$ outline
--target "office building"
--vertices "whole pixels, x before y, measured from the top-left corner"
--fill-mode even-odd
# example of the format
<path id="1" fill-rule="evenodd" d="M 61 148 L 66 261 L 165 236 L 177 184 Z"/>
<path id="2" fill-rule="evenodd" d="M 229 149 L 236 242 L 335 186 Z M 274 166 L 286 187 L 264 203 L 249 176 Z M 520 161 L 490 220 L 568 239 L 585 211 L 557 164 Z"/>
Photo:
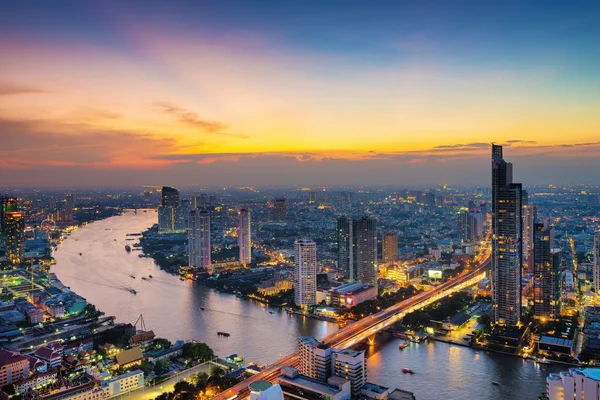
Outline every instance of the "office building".
<path id="1" fill-rule="evenodd" d="M 364 217 L 353 221 L 353 246 L 354 244 L 353 254 L 354 258 L 353 265 L 355 271 L 354 280 L 367 283 L 373 286 L 377 287 L 377 239 L 376 220 L 372 218 Z"/>
<path id="2" fill-rule="evenodd" d="M 283 400 L 284 396 L 280 384 L 274 384 L 268 381 L 261 380 L 251 383 L 248 387 L 250 394 L 250 400 Z"/>
<path id="3" fill-rule="evenodd" d="M 536 220 L 537 208 L 535 205 L 529 204 L 523 204 L 523 257 L 524 267 L 527 272 L 533 272 L 533 251 L 534 229 L 534 224 Z"/>
<path id="4" fill-rule="evenodd" d="M 353 270 L 354 272 L 353 263 L 353 236 L 352 229 L 353 227 L 352 218 L 345 216 L 337 217 L 337 235 L 338 257 L 338 269 L 344 273 L 345 279 L 352 281 L 354 277 Z"/>
<path id="5" fill-rule="evenodd" d="M 359 398 L 361 389 L 365 385 L 367 378 L 367 371 L 364 354 L 364 351 L 360 351 L 349 349 L 345 349 L 343 350 L 334 350 L 333 355 L 333 374 L 336 376 L 344 379 L 350 381 L 351 387 L 351 398 Z"/>
<path id="6" fill-rule="evenodd" d="M 377 239 L 376 220 L 371 218 L 365 217 L 356 219 L 345 216 L 340 216 L 337 220 L 338 262 L 338 268 L 344 273 L 346 280 L 364 282 L 377 287 Z"/>
<path id="7" fill-rule="evenodd" d="M 295 284 L 294 288 L 295 300 L 296 305 L 304 307 L 312 306 L 316 304 L 316 279 L 317 271 L 316 248 L 315 242 L 307 240 L 299 240 L 295 242 L 295 263 L 294 278 Z"/>
<path id="8" fill-rule="evenodd" d="M 600 231 L 594 235 L 593 252 L 593 287 L 598 295 L 600 292 Z"/>
<path id="9" fill-rule="evenodd" d="M 503 158 L 502 146 L 492 145 L 492 282 L 492 298 L 494 322 L 501 325 L 514 326 L 519 323 L 521 315 L 521 285 L 522 263 L 522 184 L 513 182 L 512 164 L 506 162 Z"/>
<path id="10" fill-rule="evenodd" d="M 189 265 L 196 267 L 209 267 L 211 264 L 211 248 L 210 225 L 210 215 L 209 211 L 196 209 L 190 212 L 188 234 L 188 245 Z"/>
<path id="11" fill-rule="evenodd" d="M 24 217 L 23 213 L 19 211 L 7 212 L 4 217 L 5 219 L 4 245 L 8 262 L 12 265 L 17 265 L 23 262 L 25 257 L 25 230 Z"/>
<path id="12" fill-rule="evenodd" d="M 281 369 L 282 374 L 277 379 L 277 383 L 280 385 L 283 392 L 284 398 L 288 399 L 309 400 L 324 399 L 331 400 L 350 400 L 351 396 L 350 387 L 350 382 L 344 379 L 334 376 L 329 377 L 326 383 L 300 374 L 297 369 L 289 367 L 285 367 Z"/>
<path id="13" fill-rule="evenodd" d="M 398 238 L 397 233 L 393 232 L 387 232 L 382 235 L 382 261 L 385 263 L 390 263 L 398 259 Z"/>
<path id="14" fill-rule="evenodd" d="M 251 248 L 252 244 L 251 239 L 251 219 L 250 210 L 243 208 L 239 211 L 238 223 L 239 229 L 238 235 L 239 251 L 239 255 L 240 263 L 246 265 L 251 263 Z"/>
<path id="15" fill-rule="evenodd" d="M 546 227 L 542 224 L 535 223 L 534 228 L 533 257 L 534 271 L 534 280 L 533 284 L 534 298 L 534 305 L 533 309 L 535 317 L 553 319 L 557 318 L 559 314 L 560 294 L 560 272 L 561 254 L 559 249 L 554 249 L 554 230 Z"/>
<path id="16" fill-rule="evenodd" d="M 163 186 L 162 191 L 162 204 L 161 202 L 162 207 L 168 207 L 175 208 L 179 207 L 180 201 L 179 194 L 178 190 L 172 187 Z"/>
<path id="17" fill-rule="evenodd" d="M 278 198 L 273 201 L 272 215 L 272 220 L 275 221 L 283 221 L 285 218 L 287 214 L 287 206 L 286 199 L 284 198 Z"/>
<path id="18" fill-rule="evenodd" d="M 0 196 L 0 238 L 4 234 L 5 230 L 6 218 L 6 214 L 10 212 L 14 212 L 18 211 L 18 199 L 15 197 L 4 197 Z"/>
<path id="19" fill-rule="evenodd" d="M 178 190 L 172 187 L 163 186 L 162 191 L 162 198 L 161 205 L 158 209 L 158 220 L 159 232 L 164 233 L 168 233 L 186 228 L 183 224 L 186 217 L 181 213 L 185 210 L 180 209 L 180 199 Z"/>
<path id="20" fill-rule="evenodd" d="M 299 346 L 298 350 L 299 356 L 299 365 L 298 369 L 301 374 L 314 379 L 325 382 L 332 374 L 332 352 L 329 346 L 321 343 L 313 337 L 299 337 Z"/>
<path id="21" fill-rule="evenodd" d="M 457 222 L 459 237 L 466 242 L 471 242 L 481 240 L 483 233 L 484 215 L 480 211 L 472 210 L 470 208 L 462 207 L 457 214 Z"/>
<path id="22" fill-rule="evenodd" d="M 585 369 L 571 369 L 567 372 L 555 373 L 551 373 L 547 378 L 546 399 L 551 400 L 575 400 L 596 399 L 600 399 L 600 369 L 594 368 L 587 368 Z"/>

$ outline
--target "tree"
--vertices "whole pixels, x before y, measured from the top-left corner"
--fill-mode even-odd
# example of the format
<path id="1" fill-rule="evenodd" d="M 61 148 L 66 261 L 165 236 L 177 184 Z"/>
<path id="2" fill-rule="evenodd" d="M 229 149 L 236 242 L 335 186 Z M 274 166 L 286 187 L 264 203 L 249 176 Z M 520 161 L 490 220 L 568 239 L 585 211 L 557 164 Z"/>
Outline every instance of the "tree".
<path id="1" fill-rule="evenodd" d="M 154 367 L 154 371 L 155 375 L 159 376 L 165 373 L 167 370 L 169 366 L 169 362 L 166 360 L 158 360 L 157 362 L 156 360 Z"/>
<path id="2" fill-rule="evenodd" d="M 172 344 L 169 340 L 162 338 L 156 338 L 152 341 L 151 348 L 151 349 L 156 350 L 165 349 L 169 349 L 172 345 Z"/>
<path id="3" fill-rule="evenodd" d="M 196 390 L 195 386 L 188 382 L 183 380 L 178 382 L 174 385 L 174 391 L 176 394 L 181 393 L 192 393 Z"/>
<path id="4" fill-rule="evenodd" d="M 182 348 L 182 353 L 184 357 L 189 357 L 198 360 L 206 361 L 210 360 L 214 358 L 214 353 L 212 349 L 208 345 L 204 343 L 185 343 Z"/>
<path id="5" fill-rule="evenodd" d="M 204 372 L 199 372 L 195 378 L 196 389 L 200 390 L 204 390 L 206 387 L 208 382 L 209 376 L 208 374 Z"/>

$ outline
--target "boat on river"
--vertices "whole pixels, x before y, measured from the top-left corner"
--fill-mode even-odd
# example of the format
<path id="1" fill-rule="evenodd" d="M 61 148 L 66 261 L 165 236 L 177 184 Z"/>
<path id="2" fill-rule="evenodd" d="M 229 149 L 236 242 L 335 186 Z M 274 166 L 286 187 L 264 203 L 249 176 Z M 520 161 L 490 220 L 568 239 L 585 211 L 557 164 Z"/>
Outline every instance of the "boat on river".
<path id="1" fill-rule="evenodd" d="M 129 289 L 129 292 L 135 295 L 137 294 L 137 291 L 134 289 Z"/>
<path id="2" fill-rule="evenodd" d="M 546 359 L 547 358 L 536 358 L 535 361 L 538 364 L 544 365 L 548 365 L 551 364 L 551 361 Z"/>
<path id="3" fill-rule="evenodd" d="M 125 249 L 128 253 L 129 252 L 131 251 L 131 247 L 129 245 L 125 245 Z"/>
<path id="4" fill-rule="evenodd" d="M 402 368 L 402 372 L 406 374 L 412 374 L 415 372 L 412 369 L 408 368 Z"/>
<path id="5" fill-rule="evenodd" d="M 410 345 L 409 342 L 404 342 L 399 345 L 399 349 L 402 350 Z"/>
<path id="6" fill-rule="evenodd" d="M 218 337 L 219 336 L 228 337 L 231 335 L 229 334 L 231 333 L 221 331 L 217 332 Z"/>

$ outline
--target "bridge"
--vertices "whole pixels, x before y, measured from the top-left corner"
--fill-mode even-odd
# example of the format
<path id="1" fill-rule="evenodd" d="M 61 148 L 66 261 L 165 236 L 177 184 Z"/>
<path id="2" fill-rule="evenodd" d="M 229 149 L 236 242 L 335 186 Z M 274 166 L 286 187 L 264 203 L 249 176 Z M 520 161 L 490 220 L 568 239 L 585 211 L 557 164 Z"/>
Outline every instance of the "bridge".
<path id="1" fill-rule="evenodd" d="M 476 258 L 477 266 L 427 291 L 420 293 L 375 314 L 364 318 L 337 331 L 337 332 L 323 338 L 320 341 L 332 347 L 344 349 L 351 347 L 370 337 L 379 331 L 401 320 L 407 314 L 427 306 L 447 296 L 476 284 L 486 276 L 486 271 L 490 268 L 491 259 L 488 248 Z M 213 399 L 222 400 L 244 399 L 249 396 L 248 384 L 260 380 L 266 380 L 274 382 L 279 375 L 282 368 L 287 366 L 294 367 L 298 364 L 298 353 L 293 353 L 272 364 L 262 371 L 214 397 Z"/>

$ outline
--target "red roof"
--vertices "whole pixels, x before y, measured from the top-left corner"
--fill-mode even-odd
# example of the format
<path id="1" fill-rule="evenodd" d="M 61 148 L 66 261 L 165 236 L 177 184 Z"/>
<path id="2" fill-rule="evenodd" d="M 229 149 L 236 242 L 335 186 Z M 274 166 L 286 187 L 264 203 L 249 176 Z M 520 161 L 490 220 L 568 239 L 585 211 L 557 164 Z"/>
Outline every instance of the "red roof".
<path id="1" fill-rule="evenodd" d="M 36 357 L 40 358 L 47 361 L 58 358 L 61 358 L 61 354 L 53 350 L 48 346 L 44 346 L 36 350 L 33 355 Z"/>
<path id="2" fill-rule="evenodd" d="M 23 361 L 27 361 L 27 358 L 21 354 L 7 350 L 4 349 L 0 349 L 0 368 L 3 367 L 16 363 L 22 362 Z"/>

